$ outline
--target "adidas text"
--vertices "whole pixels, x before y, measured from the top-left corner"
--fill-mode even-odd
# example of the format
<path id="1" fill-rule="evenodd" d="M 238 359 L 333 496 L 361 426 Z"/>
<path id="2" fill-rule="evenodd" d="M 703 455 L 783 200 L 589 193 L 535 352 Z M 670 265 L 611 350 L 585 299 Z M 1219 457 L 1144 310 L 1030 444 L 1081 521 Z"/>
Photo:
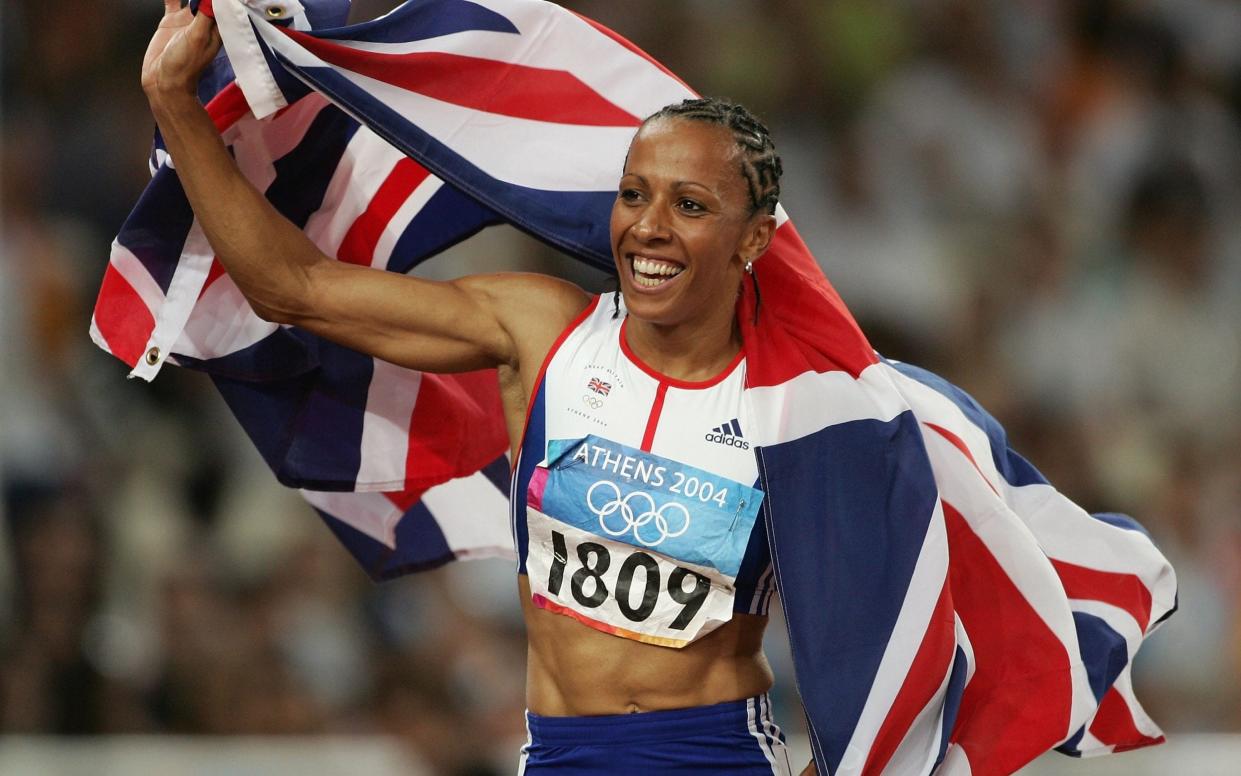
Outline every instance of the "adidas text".
<path id="1" fill-rule="evenodd" d="M 720 433 L 707 433 L 704 437 L 707 441 L 718 443 L 745 450 L 751 449 L 749 443 L 744 440 L 731 435 L 727 435 Z"/>

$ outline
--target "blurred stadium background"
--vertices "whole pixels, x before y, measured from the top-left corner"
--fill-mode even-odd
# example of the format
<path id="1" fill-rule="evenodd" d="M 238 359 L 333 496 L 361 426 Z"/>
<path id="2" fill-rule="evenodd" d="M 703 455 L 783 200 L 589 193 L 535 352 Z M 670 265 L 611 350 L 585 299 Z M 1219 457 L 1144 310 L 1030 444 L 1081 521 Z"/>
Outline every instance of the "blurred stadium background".
<path id="1" fill-rule="evenodd" d="M 564 3 L 624 33 L 705 93 L 731 96 L 768 118 L 786 163 L 784 204 L 880 351 L 936 370 L 975 394 L 1008 428 L 1017 446 L 1066 493 L 1091 510 L 1128 511 L 1147 526 L 1178 570 L 1181 611 L 1145 648 L 1135 671 L 1140 697 L 1171 738 L 1169 746 L 1083 764 L 1054 754 L 1030 770 L 1037 774 L 1239 773 L 1241 717 L 1241 23 L 1241 2 L 1217 0 L 586 0 Z M 381 586 L 372 585 L 295 494 L 281 490 L 202 376 L 168 368 L 152 386 L 124 379 L 125 368 L 89 343 L 86 328 L 111 239 L 144 184 L 152 123 L 137 81 L 142 52 L 161 11 L 158 0 L 5 1 L 0 10 L 2 56 L 0 310 L 0 773 L 430 773 L 454 776 L 512 773 L 523 733 L 523 630 L 509 563 L 464 564 Z M 511 230 L 497 229 L 437 260 L 428 272 L 446 276 L 504 266 L 569 274 L 592 288 L 606 284 Z M 807 751 L 779 618 L 769 629 L 779 715 L 799 752 Z M 355 18 L 369 18 L 396 4 L 386 0 L 355 0 Z"/>

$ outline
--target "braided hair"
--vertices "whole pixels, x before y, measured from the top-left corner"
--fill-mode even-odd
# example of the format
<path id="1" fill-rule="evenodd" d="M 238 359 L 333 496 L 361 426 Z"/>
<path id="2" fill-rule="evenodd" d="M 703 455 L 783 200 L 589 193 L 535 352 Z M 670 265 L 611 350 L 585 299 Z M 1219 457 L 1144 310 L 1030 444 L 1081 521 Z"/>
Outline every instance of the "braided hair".
<path id="1" fill-rule="evenodd" d="M 721 126 L 731 131 L 741 156 L 742 175 L 748 185 L 752 214 L 761 211 L 773 215 L 779 199 L 782 164 L 767 127 L 744 107 L 725 99 L 709 97 L 685 100 L 680 103 L 666 106 L 646 119 L 643 125 L 657 119 L 672 118 L 697 121 Z"/>

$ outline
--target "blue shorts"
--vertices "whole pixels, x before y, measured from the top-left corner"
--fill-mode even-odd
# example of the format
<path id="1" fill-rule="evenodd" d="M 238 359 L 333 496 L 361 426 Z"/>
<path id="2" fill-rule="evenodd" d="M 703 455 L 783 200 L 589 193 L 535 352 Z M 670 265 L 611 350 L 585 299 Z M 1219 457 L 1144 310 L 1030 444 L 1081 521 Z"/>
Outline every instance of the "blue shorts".
<path id="1" fill-rule="evenodd" d="M 527 712 L 528 742 L 522 749 L 518 774 L 603 774 L 645 776 L 664 774 L 711 774 L 721 776 L 788 776 L 791 772 L 782 731 L 771 721 L 769 698 L 765 694 L 752 698 L 693 708 L 602 716 L 548 717 Z"/>

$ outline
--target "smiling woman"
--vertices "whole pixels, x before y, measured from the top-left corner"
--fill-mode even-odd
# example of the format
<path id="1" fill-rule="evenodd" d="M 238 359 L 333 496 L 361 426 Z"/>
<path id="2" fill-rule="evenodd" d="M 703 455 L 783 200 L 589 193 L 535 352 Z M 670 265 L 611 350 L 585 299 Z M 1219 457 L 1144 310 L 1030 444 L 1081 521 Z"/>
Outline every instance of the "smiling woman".
<path id="1" fill-rule="evenodd" d="M 610 220 L 611 242 L 620 284 L 612 309 L 593 300 L 550 349 L 527 396 L 530 409 L 515 456 L 513 512 L 530 649 L 528 680 L 530 742 L 523 753 L 527 772 L 627 772 L 696 767 L 703 773 L 789 773 L 782 736 L 766 711 L 772 675 L 760 647 L 773 585 L 755 456 L 748 445 L 734 443 L 752 423 L 743 395 L 746 364 L 734 311 L 747 266 L 764 253 L 775 231 L 774 204 L 759 209 L 745 159 L 748 148 L 718 116 L 743 116 L 761 130 L 746 141 L 770 146 L 765 132 L 742 108 L 719 100 L 691 100 L 656 114 L 644 122 L 630 146 Z M 618 762 L 617 738 L 633 742 Z M 591 744 L 606 732 L 608 747 Z"/>
<path id="2" fill-rule="evenodd" d="M 761 649 L 773 584 L 755 452 L 742 438 L 754 425 L 744 398 L 746 363 L 735 312 L 748 267 L 766 251 L 774 233 L 781 164 L 765 128 L 741 107 L 719 100 L 693 100 L 666 108 L 642 123 L 630 147 L 611 217 L 611 245 L 621 287 L 612 306 L 569 283 L 541 275 L 495 274 L 439 283 L 337 262 L 324 255 L 241 176 L 195 96 L 197 78 L 220 44 L 208 17 L 191 17 L 172 0 L 144 62 L 143 85 L 190 202 L 219 258 L 257 313 L 403 366 L 440 373 L 497 367 L 514 462 L 513 517 L 521 595 L 529 640 L 527 695 L 531 739 L 521 754 L 526 772 L 789 774 L 782 733 L 769 716 L 770 669 Z"/>
<path id="3" fill-rule="evenodd" d="M 524 753 L 527 772 L 632 772 L 672 768 L 705 773 L 789 773 L 782 735 L 767 713 L 772 675 L 760 647 L 773 585 L 755 456 L 748 445 L 732 443 L 753 425 L 744 396 L 745 360 L 735 310 L 747 266 L 765 252 L 775 230 L 774 201 L 760 209 L 746 154 L 750 143 L 771 146 L 764 129 L 737 105 L 696 99 L 657 113 L 643 124 L 630 146 L 611 217 L 611 242 L 620 284 L 612 311 L 594 301 L 550 350 L 530 397 L 534 399 L 515 459 L 514 514 L 529 642 L 528 695 L 531 740 Z M 714 117 L 742 116 L 759 131 L 739 143 L 734 130 Z M 617 761 L 616 737 L 633 743 Z M 595 392 L 584 406 L 577 400 L 583 385 Z M 610 746 L 591 744 L 605 732 Z"/>

